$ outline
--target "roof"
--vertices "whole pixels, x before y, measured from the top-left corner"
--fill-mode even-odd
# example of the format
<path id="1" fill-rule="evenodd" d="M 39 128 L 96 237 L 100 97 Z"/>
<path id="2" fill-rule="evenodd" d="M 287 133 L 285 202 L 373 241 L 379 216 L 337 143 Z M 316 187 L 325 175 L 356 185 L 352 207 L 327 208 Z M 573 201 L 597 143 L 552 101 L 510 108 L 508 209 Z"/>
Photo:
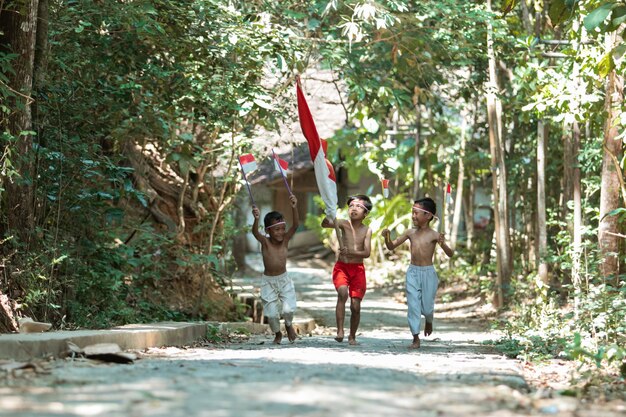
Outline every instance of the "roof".
<path id="1" fill-rule="evenodd" d="M 292 148 L 287 152 L 277 153 L 278 156 L 288 162 L 289 166 L 289 173 L 292 174 L 301 171 L 305 171 L 313 169 L 313 164 L 310 157 L 308 145 L 304 143 Z M 259 162 L 258 169 L 251 175 L 249 180 L 251 184 L 257 184 L 263 182 L 273 182 L 273 181 L 281 178 L 281 173 L 276 169 L 270 155 Z"/>

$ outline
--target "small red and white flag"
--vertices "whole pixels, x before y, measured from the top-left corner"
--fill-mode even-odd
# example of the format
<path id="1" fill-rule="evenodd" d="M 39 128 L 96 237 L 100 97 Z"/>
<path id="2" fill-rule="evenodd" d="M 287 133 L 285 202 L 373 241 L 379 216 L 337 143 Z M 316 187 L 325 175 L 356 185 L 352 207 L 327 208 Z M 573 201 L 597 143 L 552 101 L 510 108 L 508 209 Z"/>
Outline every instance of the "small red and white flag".
<path id="1" fill-rule="evenodd" d="M 255 159 L 253 155 L 251 154 L 244 154 L 239 157 L 239 161 L 241 165 L 242 170 L 244 174 L 247 174 L 257 169 L 257 164 Z"/>
<path id="2" fill-rule="evenodd" d="M 450 183 L 447 183 L 446 192 L 446 196 L 447 200 L 446 202 L 448 205 L 452 204 L 451 187 Z"/>
<path id="3" fill-rule="evenodd" d="M 325 205 L 325 212 L 328 217 L 333 220 L 336 218 L 337 205 L 338 203 L 336 177 L 331 163 L 326 159 L 327 145 L 326 141 L 321 140 L 318 133 L 307 103 L 298 79 L 296 84 L 297 90 L 297 97 L 298 111 L 301 129 L 308 143 L 311 159 L 313 162 L 316 180 L 320 194 Z"/>
<path id="4" fill-rule="evenodd" d="M 281 172 L 287 172 L 288 170 L 288 162 L 282 159 L 277 155 L 274 154 L 274 165 L 276 169 L 277 170 Z"/>
<path id="5" fill-rule="evenodd" d="M 384 198 L 388 198 L 389 196 L 389 181 L 390 180 L 382 178 L 384 179 L 381 179 L 382 189 Z"/>

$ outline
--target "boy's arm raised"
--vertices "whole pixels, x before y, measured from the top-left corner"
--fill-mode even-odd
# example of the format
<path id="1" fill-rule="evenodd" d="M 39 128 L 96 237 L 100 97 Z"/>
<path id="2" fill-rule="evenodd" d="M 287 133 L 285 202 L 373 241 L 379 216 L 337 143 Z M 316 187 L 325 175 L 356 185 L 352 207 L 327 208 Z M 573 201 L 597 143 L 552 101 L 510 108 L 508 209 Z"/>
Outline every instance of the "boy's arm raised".
<path id="1" fill-rule="evenodd" d="M 255 206 L 253 206 L 252 211 L 252 213 L 254 217 L 254 221 L 252 227 L 252 233 L 256 240 L 262 243 L 265 241 L 265 237 L 259 232 L 259 226 L 260 210 Z"/>
<path id="2" fill-rule="evenodd" d="M 292 208 L 292 220 L 293 218 L 292 224 L 285 236 L 285 239 L 289 240 L 295 233 L 299 225 L 299 215 L 297 207 L 297 198 L 293 194 L 289 197 Z"/>

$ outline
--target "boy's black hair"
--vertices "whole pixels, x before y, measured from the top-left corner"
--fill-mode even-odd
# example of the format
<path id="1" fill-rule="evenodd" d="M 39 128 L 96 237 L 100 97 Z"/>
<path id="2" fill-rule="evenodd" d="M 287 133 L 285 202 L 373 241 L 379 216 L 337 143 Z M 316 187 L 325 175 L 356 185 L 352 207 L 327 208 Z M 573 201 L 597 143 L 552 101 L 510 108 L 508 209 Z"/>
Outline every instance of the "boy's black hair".
<path id="1" fill-rule="evenodd" d="M 436 205 L 435 201 L 431 198 L 430 197 L 426 197 L 414 201 L 414 204 L 417 204 L 421 206 L 433 215 L 433 217 L 436 216 Z"/>
<path id="2" fill-rule="evenodd" d="M 371 212 L 373 206 L 371 201 L 369 197 L 365 195 L 361 194 L 357 195 L 354 195 L 349 197 L 347 201 L 347 205 L 349 206 L 351 202 L 358 199 L 358 200 L 362 200 L 364 203 L 365 208 L 367 209 L 368 213 Z"/>
<path id="3" fill-rule="evenodd" d="M 284 216 L 279 212 L 275 211 L 271 211 L 266 214 L 264 218 L 264 224 L 266 229 L 274 224 L 278 222 L 284 221 Z"/>

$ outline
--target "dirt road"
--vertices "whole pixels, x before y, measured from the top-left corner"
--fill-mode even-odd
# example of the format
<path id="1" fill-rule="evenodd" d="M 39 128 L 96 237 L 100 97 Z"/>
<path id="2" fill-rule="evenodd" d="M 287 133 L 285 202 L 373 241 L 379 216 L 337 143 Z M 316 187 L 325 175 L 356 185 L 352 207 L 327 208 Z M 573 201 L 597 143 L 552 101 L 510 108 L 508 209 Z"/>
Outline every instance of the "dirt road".
<path id="1" fill-rule="evenodd" d="M 322 326 L 311 335 L 304 335 L 294 344 L 271 345 L 271 334 L 243 337 L 230 343 L 183 348 L 151 349 L 132 365 L 104 365 L 86 361 L 55 361 L 48 365 L 49 373 L 0 381 L 0 416 L 208 416 L 212 417 L 293 416 L 457 416 L 461 417 L 550 415 L 555 416 L 623 416 L 619 411 L 598 414 L 576 400 L 563 397 L 553 398 L 529 388 L 521 375 L 519 362 L 505 358 L 481 343 L 496 336 L 481 330 L 478 323 L 436 318 L 434 335 L 425 339 L 420 351 L 409 351 L 407 347 L 411 339 L 406 322 L 406 306 L 374 291 L 369 291 L 363 302 L 362 324 L 356 348 L 333 340 L 335 293 L 328 277 L 329 271 L 321 267 L 291 267 L 298 294 L 300 314 L 311 314 Z M 248 285 L 251 280 L 241 279 L 237 285 Z"/>

